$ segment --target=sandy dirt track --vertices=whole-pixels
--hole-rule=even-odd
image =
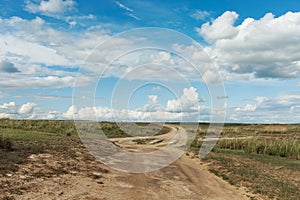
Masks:
[[[32,179],[24,177],[24,171],[28,171],[26,176],[30,176],[30,172],[39,169],[43,170],[43,165],[51,165],[55,166],[57,160],[62,158],[47,154],[43,154],[32,156],[32,162],[21,167],[19,171],[10,177],[5,178],[16,178],[16,184],[22,185],[22,187],[26,188],[26,192],[21,195],[17,195],[15,199],[105,199],[109,200],[124,199],[171,199],[206,199],[235,200],[249,199],[244,189],[235,187],[209,172],[205,164],[195,157],[192,158],[184,154],[180,158],[170,165],[159,170],[147,173],[128,173],[114,170],[93,159],[82,159],[88,153],[83,149],[77,153],[76,160],[64,160],[69,165],[76,165],[79,170],[56,176],[35,178]],[[142,145],[138,145],[132,141],[138,138],[127,138],[123,139],[114,139],[114,142],[129,149],[136,149],[140,151],[158,148],[158,143]],[[160,145],[164,145],[172,141],[176,138],[176,127],[172,127],[171,131],[165,135],[153,136],[156,139],[162,141]],[[107,170],[107,173],[103,173],[103,169]]]

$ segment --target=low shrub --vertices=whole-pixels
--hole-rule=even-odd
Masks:
[[[11,150],[13,145],[13,141],[12,143],[11,139],[7,138],[3,138],[1,139],[0,140],[0,149]]]

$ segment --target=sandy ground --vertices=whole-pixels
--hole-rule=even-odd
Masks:
[[[236,188],[208,171],[207,166],[195,157],[188,156],[184,154],[177,160],[168,166],[156,171],[145,173],[128,173],[115,170],[104,165],[96,160],[83,148],[77,148],[75,158],[68,158],[58,155],[44,154],[34,155],[30,156],[31,162],[21,166],[18,172],[0,177],[1,184],[9,184],[10,190],[3,190],[0,194],[0,198],[6,196],[12,196],[18,199],[108,199],[114,200],[119,199],[162,199],[166,200],[183,199],[205,199],[236,200],[248,199],[251,194],[247,194],[243,188]],[[165,135],[149,137],[146,138],[162,141],[160,143],[150,144],[154,142],[150,139],[148,144],[138,145],[132,141],[138,138],[114,139],[114,142],[123,148],[139,151],[147,151],[158,148],[171,143],[176,145],[177,130],[176,127],[172,127],[171,131]],[[62,173],[53,174],[53,168],[58,169],[63,169]],[[52,169],[49,173],[46,169]],[[9,185],[2,185],[7,188]]]

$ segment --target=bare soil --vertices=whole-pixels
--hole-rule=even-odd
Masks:
[[[94,159],[82,145],[71,149],[65,154],[50,152],[39,154],[33,154],[29,156],[30,162],[20,165],[19,170],[13,173],[8,173],[0,176],[0,198],[7,199],[80,199],[168,199],[207,199],[234,200],[249,199],[255,195],[249,193],[243,188],[238,188],[231,185],[208,171],[207,165],[197,158],[193,156],[184,155],[170,165],[157,171],[146,173],[128,173],[115,170],[108,167]],[[132,141],[138,138],[122,139],[114,139],[114,141],[125,148],[133,149],[135,148],[142,152],[144,148],[148,150],[152,143],[153,148],[158,148],[159,144],[163,146],[172,141],[176,132],[173,126],[170,132],[164,135],[142,138],[137,139],[145,139],[149,143],[142,145]],[[261,199],[257,195],[255,199]],[[154,138],[157,142],[153,142]]]

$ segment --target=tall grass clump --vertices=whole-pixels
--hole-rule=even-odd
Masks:
[[[285,157],[300,159],[300,141],[293,139],[280,140],[280,139],[274,140],[276,139],[240,139],[236,138],[238,139],[223,139],[219,140],[216,146],[216,148],[226,149],[237,150],[241,150],[245,152],[246,153],[250,153],[267,155]]]
[[[11,150],[13,145],[13,142],[8,138],[2,137],[0,140],[0,149],[9,150]]]

